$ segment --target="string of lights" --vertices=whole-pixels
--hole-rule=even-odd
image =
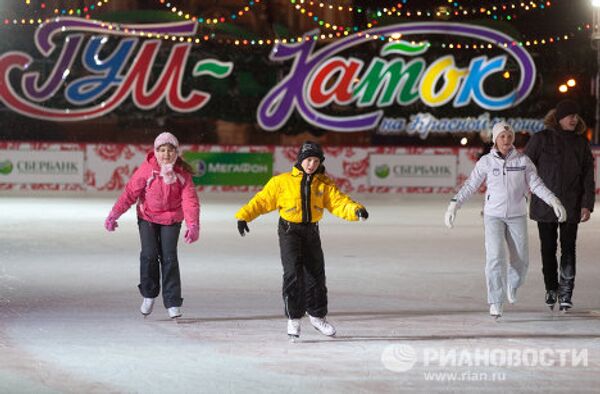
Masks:
[[[230,20],[235,21],[247,13],[251,11],[252,7],[260,3],[262,0],[249,0],[247,5],[238,10],[239,11],[234,12],[227,17],[206,17],[194,15],[188,12],[182,10],[176,6],[171,2],[167,0],[159,0],[161,4],[165,7],[170,11],[178,16],[183,18],[189,20],[197,21],[199,24],[214,25],[221,23],[224,23]]]
[[[309,40],[314,41],[338,39],[349,35],[349,31],[331,33],[333,32],[315,34],[308,36],[304,36],[281,38],[275,38],[271,37],[265,38],[248,39],[240,38],[223,38],[214,33],[197,35],[196,37],[186,37],[145,33],[139,33],[127,31],[128,34],[133,34],[148,38],[155,38],[162,39],[166,41],[173,41],[186,42],[196,44],[200,44],[212,41],[222,44],[241,46],[259,46],[270,45],[280,43],[297,43]],[[561,43],[571,40],[581,33],[590,31],[594,26],[586,22],[585,24],[577,25],[574,31],[546,36],[538,37],[525,37],[521,39],[516,39],[510,42],[493,44],[489,43],[448,42],[437,44],[441,48],[461,50],[478,50],[493,49],[499,45],[504,47],[513,46],[524,46],[526,47],[544,45],[549,45]],[[15,20],[4,19],[3,25],[23,25],[27,24],[31,25],[43,23],[43,19]],[[371,34],[367,31],[362,31],[355,34],[375,40],[386,41],[396,41],[400,38],[375,35]],[[103,25],[107,26],[110,30],[121,31],[120,25],[105,22]]]
[[[534,2],[535,1],[525,2],[502,3],[498,5],[482,5],[478,7],[466,7],[461,5],[455,1],[449,0],[449,5],[445,6],[440,6],[434,9],[418,9],[414,10],[406,9],[403,4],[398,4],[390,8],[375,9],[369,13],[370,18],[378,19],[387,16],[420,17],[453,17],[462,16],[466,17],[483,16],[498,20],[512,20],[518,17],[516,11],[520,9],[527,11],[543,10],[553,6],[550,0]]]
[[[305,4],[314,7],[316,2],[309,1],[307,2],[303,0],[289,0],[290,5],[298,12],[309,18],[319,26],[330,30],[344,32],[342,31],[355,32],[362,29],[357,25],[351,26],[342,26],[328,21],[321,18],[317,15],[317,12],[305,6]],[[359,7],[357,8],[346,6],[336,6],[338,11],[345,11],[353,12],[355,11],[360,14],[363,13],[363,9]],[[334,5],[326,5],[323,3],[319,3],[319,8],[334,9]],[[375,20],[368,23],[366,28],[370,28],[379,23]]]
[[[295,43],[307,40],[332,40],[342,38],[354,32],[362,33],[356,25],[351,29],[335,26],[332,32],[315,34],[310,36],[282,37],[268,37],[252,39],[223,37],[213,32],[209,34],[201,33],[194,37],[165,36],[146,34],[139,34],[146,37],[160,38],[164,40],[186,42],[198,44],[214,41],[220,44],[226,44],[238,46],[257,46],[270,45],[278,43]],[[508,43],[501,43],[502,46],[516,45],[529,47],[533,46],[554,44],[564,42],[573,38],[579,33],[591,30],[592,24],[587,23],[576,26],[575,31],[539,37],[524,37]],[[492,49],[496,45],[479,43],[470,43],[466,41],[437,43],[441,48],[454,49],[479,50]],[[161,4],[167,6],[180,17],[208,24],[223,23],[222,18],[216,21],[203,18],[184,13],[173,6],[166,0],[160,0]],[[3,19],[3,25],[39,25],[50,18],[37,18],[7,18]],[[246,7],[231,16],[237,15],[238,17],[244,14],[249,7],[258,4],[262,0],[251,0]],[[62,15],[76,15],[76,9],[64,9],[57,12],[55,8],[54,13]],[[106,4],[111,0],[102,0],[89,7],[81,8],[89,10]],[[373,35],[365,32],[368,37],[377,40],[394,40],[393,38]],[[119,25],[107,23],[113,30],[120,30]],[[304,3],[325,7],[324,3],[308,2]],[[503,5],[507,7],[517,7],[516,3]],[[460,7],[457,2],[453,2],[453,6]],[[290,0],[291,3],[300,0]],[[546,1],[547,7],[551,1]],[[398,2],[397,6],[404,6]]]
[[[34,24],[39,24],[43,22],[52,15],[55,16],[77,16],[84,17],[89,20],[92,12],[107,4],[111,0],[99,0],[79,8],[64,8],[56,7],[52,8],[46,1],[39,2],[35,9],[32,9],[33,6],[30,0],[25,0],[25,5],[29,10],[35,14],[25,17],[12,17],[14,18],[5,17],[4,21],[8,20],[15,21],[13,24],[25,24],[29,25]]]

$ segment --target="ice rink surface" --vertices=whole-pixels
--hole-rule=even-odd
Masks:
[[[531,392],[598,392],[600,380],[600,219],[595,212],[590,222],[580,225],[574,309],[569,314],[550,313],[543,304],[544,293],[536,225],[529,220],[530,264],[528,280],[518,293],[518,304],[505,306],[505,315],[498,322],[489,317],[485,289],[481,198],[471,200],[459,212],[454,230],[444,228],[443,217],[449,196],[353,195],[367,206],[371,216],[367,222],[345,222],[328,214],[320,225],[329,291],[329,320],[338,327],[335,339],[319,335],[304,318],[299,343],[289,343],[280,291],[282,274],[276,231],[276,212],[250,223],[251,233],[242,239],[237,232],[233,214],[251,196],[247,194],[202,194],[201,237],[195,245],[180,243],[179,254],[184,297],[183,316],[178,322],[169,320],[160,301],[146,320],[139,314],[138,271],[139,241],[133,208],[120,219],[117,232],[107,233],[102,224],[116,198],[0,197],[0,393],[260,393]]]

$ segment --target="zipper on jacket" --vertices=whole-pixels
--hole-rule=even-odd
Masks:
[[[302,215],[302,223],[310,223],[312,218],[311,216],[311,212],[310,208],[311,204],[310,197],[310,186],[312,179],[310,174],[304,174],[302,179],[301,186]]]
[[[507,167],[507,161],[508,155],[507,153],[507,157],[503,158],[504,161],[503,166],[503,180],[506,193],[505,213],[505,217],[508,217],[508,212],[509,206],[508,208],[509,185],[506,167]]]

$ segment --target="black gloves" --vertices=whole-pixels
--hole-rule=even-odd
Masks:
[[[247,222],[243,220],[238,220],[237,225],[238,230],[240,234],[242,237],[246,235],[246,233],[249,233],[250,231],[248,227]]]
[[[361,209],[357,209],[356,212],[357,217],[361,220],[365,220],[370,216],[365,208],[359,208]]]

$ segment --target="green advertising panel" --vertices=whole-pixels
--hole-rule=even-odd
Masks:
[[[194,183],[198,185],[244,186],[253,185],[263,185],[272,177],[273,165],[273,157],[272,153],[234,153],[212,152],[184,152],[183,156],[184,160],[192,166],[196,172],[193,177]]]

